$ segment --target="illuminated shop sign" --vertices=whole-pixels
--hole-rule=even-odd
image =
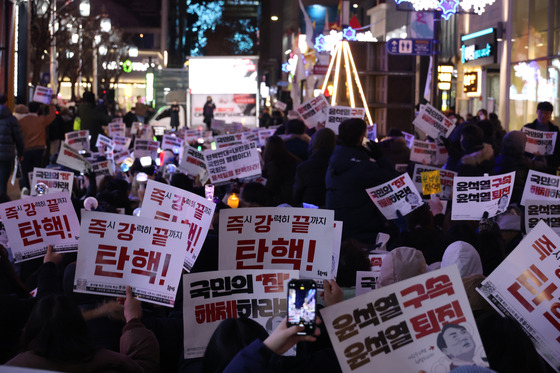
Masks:
[[[470,97],[480,96],[481,92],[481,83],[480,78],[481,70],[476,70],[472,71],[464,72],[463,81],[463,91]]]
[[[496,51],[496,35],[494,27],[470,34],[461,37],[461,60],[463,64],[475,61],[477,64],[486,63],[495,63],[497,54]]]

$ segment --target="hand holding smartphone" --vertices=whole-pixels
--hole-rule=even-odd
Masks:
[[[305,327],[305,329],[297,333],[299,335],[313,335],[315,331],[316,325],[315,319],[316,317],[316,284],[314,280],[300,279],[293,279],[288,284],[288,296],[287,294],[288,315],[287,326],[288,328],[295,325]]]

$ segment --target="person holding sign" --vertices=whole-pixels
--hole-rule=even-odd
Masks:
[[[143,372],[159,372],[159,344],[153,332],[145,328],[141,321],[142,314],[140,301],[134,298],[131,288],[127,285],[124,303],[124,315],[126,322],[120,341],[120,353],[95,346],[88,330],[80,309],[67,296],[59,295],[51,295],[42,299],[36,304],[24,329],[22,339],[25,351],[19,354],[9,361],[6,365],[60,371],[80,371],[89,372],[98,371]]]
[[[525,124],[523,127],[536,130],[560,133],[560,129],[551,121],[553,110],[553,105],[547,101],[539,102],[537,106],[537,119],[530,123]],[[555,173],[556,169],[560,166],[560,150],[557,142],[552,154],[547,156],[546,155],[547,168],[547,172],[551,173]]]
[[[350,238],[355,238],[364,242],[370,242],[375,244],[377,234],[385,220],[371,200],[365,190],[371,187],[386,183],[398,175],[389,162],[384,159],[377,147],[376,143],[368,142],[368,149],[362,146],[363,141],[367,134],[367,125],[362,119],[354,118],[342,122],[339,126],[338,143],[330,160],[326,178],[326,207],[335,211],[335,220],[343,220],[343,239]]]

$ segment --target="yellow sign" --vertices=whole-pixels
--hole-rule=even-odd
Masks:
[[[421,172],[422,189],[422,193],[425,195],[435,194],[441,192],[441,185],[440,174],[438,170],[433,171],[425,172]]]

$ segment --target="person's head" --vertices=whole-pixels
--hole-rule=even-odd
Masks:
[[[305,133],[306,126],[305,126],[304,122],[299,119],[290,119],[286,124],[286,134],[295,134],[300,135]]]
[[[482,147],[483,141],[483,132],[481,128],[474,124],[468,124],[463,127],[461,134],[460,141],[462,149],[467,152],[473,152],[478,150]]]
[[[220,323],[214,332],[207,346],[202,362],[202,372],[209,373],[214,373],[222,372],[235,356],[237,353],[257,339],[263,340],[268,337],[268,333],[262,326],[252,319],[245,318],[231,319],[224,320]]]
[[[472,337],[465,327],[455,324],[445,324],[438,336],[436,341],[438,348],[452,360],[471,361],[473,360],[476,346]]]
[[[211,102],[212,101],[212,97],[211,96],[207,96],[207,102]]]
[[[488,119],[488,113],[486,109],[481,109],[477,112],[478,120],[480,120],[480,121]]]
[[[91,104],[95,104],[95,95],[90,91],[85,91],[82,97],[84,102],[87,103]]]
[[[7,95],[5,94],[0,94],[0,105],[5,105],[7,103],[8,99]]]
[[[41,106],[41,104],[37,102],[33,101],[29,103],[29,112],[32,113],[38,113],[39,110]]]
[[[336,143],[336,136],[334,132],[329,128],[323,128],[318,130],[313,137],[311,147],[311,152],[314,153],[321,150],[325,150],[329,153],[333,153]]]
[[[91,358],[96,351],[80,309],[67,296],[59,295],[50,295],[38,301],[33,309],[22,334],[22,346],[25,351],[30,351],[49,360],[62,362],[67,361],[83,361]]]
[[[455,241],[446,248],[441,260],[441,268],[456,264],[458,267],[461,277],[465,277],[470,275],[477,274],[482,275],[483,271],[480,255],[472,245],[463,241]]]
[[[395,128],[391,128],[389,131],[388,136],[391,137],[404,137],[404,135],[400,129]]]
[[[347,146],[360,146],[364,137],[366,136],[367,130],[367,125],[365,121],[361,119],[357,118],[353,118],[344,121],[340,124],[338,129],[339,131],[338,139],[341,144]]]
[[[526,140],[526,135],[524,132],[515,130],[509,132],[504,136],[502,146],[502,153],[511,155],[518,154],[523,154],[525,148]]]
[[[550,102],[544,101],[546,102],[539,102],[537,106],[537,118],[538,122],[544,125],[549,123],[550,122],[553,110],[553,106]]]
[[[267,206],[268,195],[266,189],[264,185],[258,182],[250,182],[243,186],[240,197],[240,203],[239,207],[263,207]]]
[[[284,155],[287,153],[284,142],[282,138],[278,136],[270,136],[267,140],[263,156],[265,163],[271,160]]]
[[[427,272],[427,266],[424,256],[421,251],[418,250],[411,247],[398,247],[388,253],[383,260],[378,281],[378,287],[386,286]]]
[[[191,178],[183,173],[178,172],[173,174],[170,181],[170,185],[187,191],[191,191],[192,193],[194,186],[194,184]]]
[[[29,113],[29,110],[27,106],[23,104],[19,104],[14,108],[14,112],[17,114],[25,114]]]

